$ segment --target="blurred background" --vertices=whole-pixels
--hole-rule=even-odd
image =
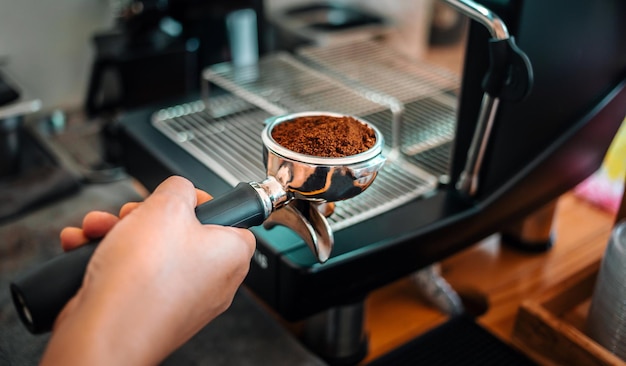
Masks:
[[[96,54],[96,46],[93,41],[94,35],[112,29],[124,9],[132,2],[123,0],[62,0],[51,2],[42,2],[34,0],[5,0],[0,5],[0,59],[1,68],[13,75],[26,90],[42,100],[42,110],[79,108],[84,104],[92,67]],[[345,0],[332,3],[347,6],[356,5],[360,8],[371,10],[393,22],[395,35],[394,43],[403,52],[417,57],[421,56],[428,41],[429,29],[431,25],[433,0],[407,0],[367,1]],[[262,7],[269,18],[286,7],[294,8],[320,2],[308,0],[268,0],[264,1],[225,1],[209,10],[215,14],[226,12],[219,7]],[[454,21],[455,11],[439,11],[438,23]],[[189,5],[189,9],[193,9],[194,1],[169,1],[171,6]],[[265,39],[266,47],[283,47],[274,40]],[[145,6],[168,2],[145,1]],[[214,25],[207,24],[207,31],[215,29]],[[192,28],[191,21],[185,27]],[[213,58],[210,62],[219,61]],[[212,36],[218,38],[218,33]]]

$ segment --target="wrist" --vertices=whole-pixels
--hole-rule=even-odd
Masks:
[[[171,350],[164,343],[157,324],[149,323],[151,316],[143,312],[141,303],[119,291],[121,286],[117,286],[113,291],[94,290],[92,297],[87,288],[83,289],[65,312],[59,317],[42,361],[42,365],[114,365],[118,364],[149,365],[158,364]]]

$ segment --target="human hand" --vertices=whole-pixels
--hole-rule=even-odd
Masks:
[[[247,273],[255,244],[254,236],[249,230],[200,224],[195,215],[194,209],[197,203],[210,198],[194,190],[190,182],[178,176],[166,179],[142,204],[133,203],[123,206],[119,217],[103,213],[90,213],[85,218],[82,229],[66,229],[61,234],[63,249],[71,249],[91,239],[107,234],[97,248],[87,268],[82,287],[57,318],[54,331],[41,364],[154,364],[159,362],[191,337],[229,306],[237,289]]]

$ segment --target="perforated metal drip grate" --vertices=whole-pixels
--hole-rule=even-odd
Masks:
[[[350,79],[379,92],[393,97],[404,103],[414,101],[421,98],[456,90],[460,86],[459,78],[451,72],[428,63],[408,59],[381,42],[372,40],[366,40],[345,44],[335,45],[324,47],[305,47],[297,50],[297,55],[308,64],[316,65],[330,74],[343,79]]]
[[[353,85],[359,85],[390,96],[403,104],[405,113],[401,116],[400,137],[401,152],[409,157],[446,143],[454,138],[457,99],[453,94],[460,86],[459,78],[451,72],[427,63],[408,59],[379,41],[365,40],[348,44],[319,47],[304,47],[297,51],[298,56],[308,65],[314,65],[328,73]],[[382,111],[368,118],[374,121],[381,119],[390,119],[388,111]],[[390,125],[382,125],[381,128],[386,137],[391,137]],[[421,154],[420,159],[428,158],[428,154]]]
[[[204,79],[221,87],[271,113],[278,115],[295,112],[310,111],[329,111],[361,116],[390,108],[381,100],[384,96],[379,96],[372,92],[372,96],[365,95],[327,75],[305,65],[288,54],[284,53],[268,54],[260,60],[258,65],[247,67],[236,67],[229,63],[224,63],[212,66],[203,72]]]
[[[263,165],[261,135],[264,120],[271,116],[303,111],[329,111],[359,116],[377,126],[383,134],[387,145],[385,151],[390,152],[393,138],[398,138],[392,146],[401,148],[387,162],[372,186],[363,193],[349,200],[338,202],[334,213],[329,219],[333,230],[339,230],[387,211],[434,190],[441,175],[447,173],[446,148],[454,133],[456,99],[449,91],[458,88],[458,80],[449,73],[425,64],[411,64],[376,43],[365,41],[334,48],[303,49],[298,59],[287,53],[265,55],[256,66],[236,67],[229,63],[214,65],[204,71],[203,76],[207,86],[215,84],[231,93],[225,96],[206,96],[206,100],[168,108],[155,113],[153,120],[154,126],[233,186],[240,182],[264,180],[266,173]],[[399,129],[399,136],[393,133]]]
[[[441,94],[407,103],[404,107],[403,121],[400,133],[400,143],[402,153],[408,156],[412,156],[426,150],[434,148],[451,140],[454,134],[455,124],[455,109],[456,98],[446,94]],[[389,121],[392,117],[389,111],[382,111],[364,117],[369,121],[376,125],[381,131],[387,141],[391,141],[392,128]]]
[[[153,125],[173,141],[184,149],[233,186],[240,182],[259,181],[266,177],[262,159],[262,151],[261,132],[263,128],[263,122],[270,114],[232,95],[210,98],[207,109],[202,101],[176,106],[161,110],[153,115]],[[329,219],[332,229],[339,230],[377,215],[400,205],[433,190],[437,183],[435,177],[402,159],[389,159],[380,172],[374,184],[363,193],[349,200],[337,202],[334,214]],[[224,115],[215,111],[231,110],[232,114]],[[232,104],[239,107],[224,107]]]
[[[262,156],[262,146],[260,138],[264,120],[272,115],[234,96],[211,98],[209,109],[205,107],[205,103],[201,101],[175,106],[161,110],[154,114],[152,123],[155,127],[217,174],[228,183],[233,186],[240,182],[263,180],[266,176]],[[226,106],[231,106],[229,114],[223,115],[222,111],[227,110]]]
[[[429,173],[439,177],[447,176],[449,171],[452,148],[452,142],[449,141],[430,149],[425,150],[410,157],[409,160]]]

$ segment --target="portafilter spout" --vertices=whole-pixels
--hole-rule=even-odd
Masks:
[[[320,230],[317,221],[322,220],[322,227],[328,224],[315,207],[320,204],[348,199],[358,195],[370,186],[385,162],[382,152],[384,145],[383,136],[376,127],[357,117],[351,117],[372,129],[375,135],[375,144],[364,152],[343,157],[323,157],[301,154],[279,145],[272,136],[272,130],[279,124],[301,117],[320,116],[341,118],[346,115],[327,112],[303,112],[268,119],[262,132],[263,154],[268,178],[260,182],[240,183],[228,192],[197,207],[196,216],[201,223],[246,228],[263,224],[268,220],[269,225],[282,224],[289,226],[284,217],[302,216],[304,223],[318,226],[309,231],[309,236],[317,236],[316,231]],[[60,255],[17,278],[10,286],[14,304],[23,323],[31,333],[42,333],[50,330],[57,316],[64,306],[80,288],[86,267],[97,245],[93,242]],[[328,259],[332,243],[332,233],[327,230],[322,230],[327,239],[321,248],[313,241],[305,239],[321,263]],[[266,219],[286,208],[283,218]]]

